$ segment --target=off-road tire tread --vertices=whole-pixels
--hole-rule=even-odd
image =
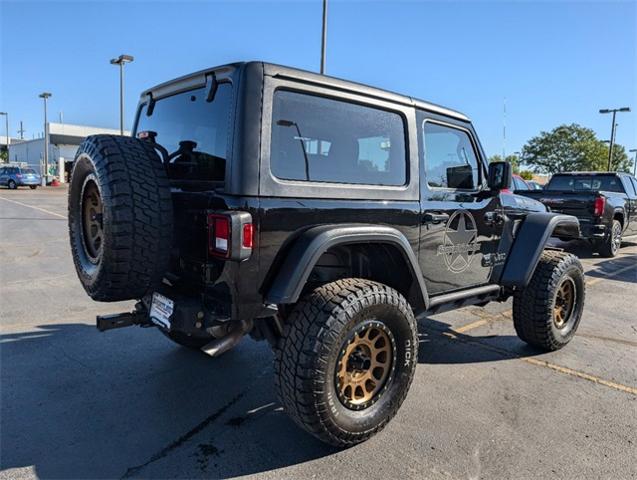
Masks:
[[[565,272],[574,265],[583,273],[582,265],[576,256],[562,251],[545,250],[542,254],[528,287],[514,292],[513,305],[513,321],[516,332],[519,338],[530,345],[543,350],[552,351],[557,350],[566,345],[554,336],[551,328],[553,320],[552,304],[554,294],[560,280]],[[585,292],[582,288],[580,302],[584,302]]]
[[[88,136],[77,152],[76,159],[86,152],[92,159],[98,178],[102,179],[102,201],[111,213],[111,235],[104,242],[110,242],[108,256],[103,257],[102,278],[93,288],[83,284],[88,293],[94,300],[107,301],[116,301],[141,298],[160,282],[169,264],[172,241],[172,204],[169,180],[162,162],[154,148],[147,142],[130,137],[111,135]],[[71,240],[75,263],[77,268],[77,251]],[[69,220],[73,214],[69,201]]]
[[[404,297],[395,290],[385,285],[365,279],[349,278],[326,284],[316,289],[299,301],[287,319],[283,334],[275,351],[275,382],[278,399],[295,423],[324,442],[341,447],[348,447],[366,440],[384,428],[398,410],[405,398],[412,382],[415,369],[412,369],[407,385],[394,400],[393,408],[382,422],[372,429],[357,433],[347,432],[326,421],[329,411],[328,406],[324,401],[318,402],[316,393],[322,388],[324,378],[331,379],[332,373],[321,370],[331,349],[341,347],[334,344],[340,331],[365,305],[383,303],[394,306],[409,320],[413,332],[417,332],[417,324],[411,308]],[[417,358],[418,341],[414,341],[414,357]]]

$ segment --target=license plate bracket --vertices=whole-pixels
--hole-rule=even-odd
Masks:
[[[174,301],[154,291],[152,298],[149,316],[151,322],[158,326],[167,330],[171,330],[171,319],[174,309]]]

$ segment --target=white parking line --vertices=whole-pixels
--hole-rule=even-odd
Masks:
[[[9,202],[22,206],[26,207],[43,212],[60,218],[66,219],[67,217],[66,215],[62,215],[36,206],[30,205],[14,200],[13,200],[3,197],[0,196],[0,199]]]

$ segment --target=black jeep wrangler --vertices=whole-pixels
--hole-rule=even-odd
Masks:
[[[417,316],[513,298],[513,321],[520,339],[535,347],[554,351],[569,342],[577,329],[584,303],[584,279],[577,257],[545,248],[549,237],[579,238],[579,226],[576,217],[548,212],[538,201],[508,193],[512,173],[507,163],[488,164],[470,120],[458,112],[405,96],[309,72],[253,61],[209,69],[151,88],[142,94],[132,137],[101,135],[88,137],[77,152],[69,193],[70,242],[77,273],[87,293],[97,301],[139,300],[133,312],[97,318],[100,331],[130,325],[155,326],[174,342],[216,356],[235,346],[245,334],[269,341],[275,352],[276,383],[280,402],[298,424],[322,440],[340,446],[354,445],[377,433],[396,414],[410,387],[418,357]]]

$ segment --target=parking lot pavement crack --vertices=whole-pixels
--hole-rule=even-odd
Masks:
[[[147,461],[138,465],[128,468],[121,479],[131,478],[137,474],[143,469],[149,465],[165,457],[174,450],[180,447],[215,421],[244,396],[246,392],[242,392],[231,399],[231,400],[194,427],[171,443],[152,455]]]

